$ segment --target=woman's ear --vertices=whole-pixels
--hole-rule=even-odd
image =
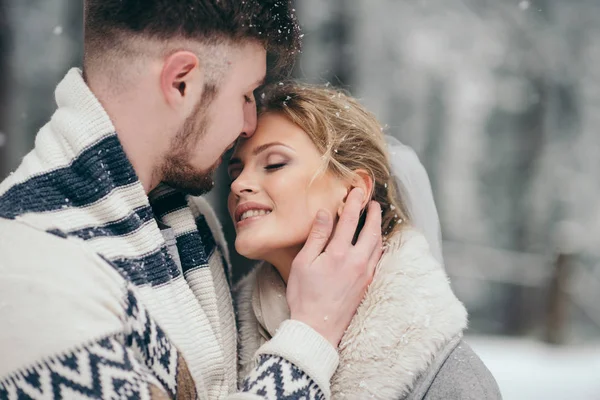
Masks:
[[[350,191],[355,188],[360,188],[364,190],[365,196],[361,204],[361,208],[364,209],[367,205],[371,199],[372,192],[374,187],[374,182],[373,178],[369,172],[363,169],[359,169],[355,171],[354,170],[355,176],[351,182],[348,186],[346,195],[343,200],[343,202],[338,209],[338,217],[341,216],[342,211],[345,204],[346,198]]]
[[[371,199],[373,191],[374,185],[374,181],[372,175],[367,171],[363,169],[359,169],[354,171],[356,175],[354,179],[352,188],[361,188],[364,190],[365,196],[361,205],[361,208],[365,208]]]

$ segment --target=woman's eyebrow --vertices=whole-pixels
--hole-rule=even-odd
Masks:
[[[291,147],[281,142],[271,142],[258,146],[253,150],[252,154],[255,156],[259,154],[269,148],[273,146],[283,146],[291,150],[293,150]]]
[[[253,149],[252,154],[254,156],[255,156],[266,150],[271,147],[276,146],[283,146],[291,150],[293,150],[291,147],[281,142],[275,141],[277,142],[271,142],[264,144],[260,145]],[[242,164],[242,162],[240,158],[237,157],[233,157],[229,160],[228,165],[229,167],[238,165]]]

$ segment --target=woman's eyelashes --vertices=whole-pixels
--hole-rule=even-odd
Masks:
[[[251,168],[252,171],[256,168],[262,168],[266,173],[270,173],[281,169],[289,164],[290,160],[286,157],[279,155],[270,154],[265,159],[254,161],[250,161],[250,164],[242,164],[241,162],[237,162],[228,169],[228,173],[230,184],[232,183],[241,175],[245,168]]]
[[[290,161],[289,157],[286,156],[277,152],[272,153],[267,155],[264,159],[264,168],[268,173],[276,171],[281,169],[287,165]]]
[[[269,164],[265,166],[265,170],[269,171],[270,172],[278,170],[282,168],[287,164],[283,162],[279,162],[281,163],[275,163]]]

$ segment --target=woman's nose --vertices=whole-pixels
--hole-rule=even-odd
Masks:
[[[257,192],[257,184],[253,180],[250,174],[246,174],[242,173],[231,183],[231,191],[235,194],[239,196],[245,194],[249,194]]]

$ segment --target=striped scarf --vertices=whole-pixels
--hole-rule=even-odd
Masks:
[[[17,171],[0,184],[0,218],[19,220],[28,225],[64,238],[81,240],[119,272],[144,307],[185,359],[198,391],[213,399],[235,390],[235,327],[228,282],[226,247],[216,219],[207,203],[201,199],[190,198],[165,186],[158,187],[148,198],[122,147],[110,119],[85,83],[79,70],[72,69],[58,87],[56,93],[58,109],[49,123],[39,131],[35,147],[24,159]],[[177,265],[169,252],[156,220],[171,227],[175,234],[181,269]],[[175,371],[170,371],[164,381],[176,380]],[[163,387],[176,387],[175,382],[163,382]]]

